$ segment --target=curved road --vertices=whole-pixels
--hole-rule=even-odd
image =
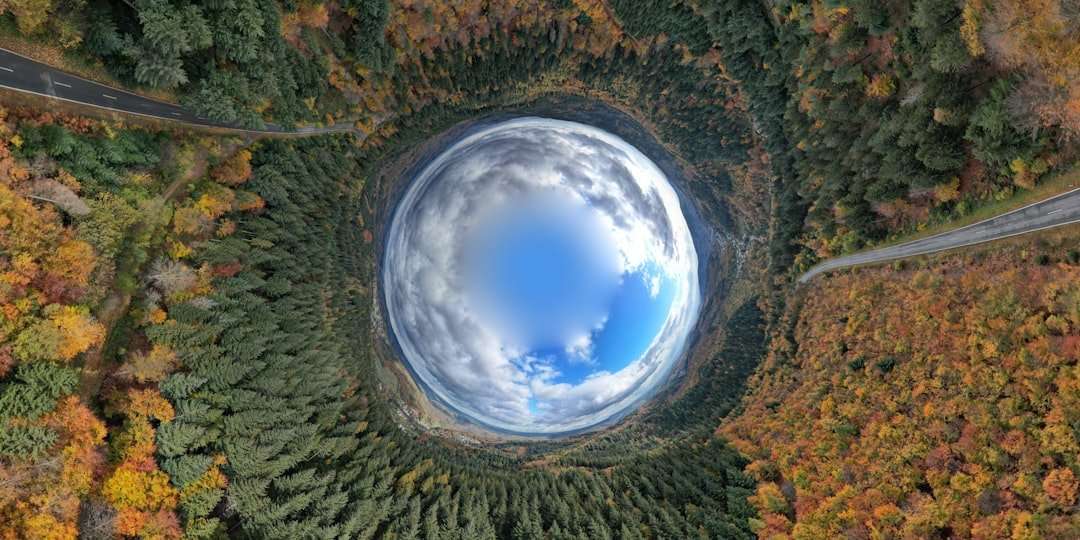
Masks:
[[[208,119],[177,105],[153,99],[105,85],[62,71],[5,49],[0,49],[0,87],[8,89],[100,108],[116,112],[219,129],[226,129],[257,134],[306,135],[356,131],[352,126],[324,127],[309,127],[292,130],[271,124],[261,129],[249,129],[239,125],[220,122]]]
[[[806,283],[818,274],[841,268],[928,254],[950,249],[973,245],[1049,228],[1080,222],[1080,187],[1050,198],[992,218],[950,231],[910,242],[827,260],[813,267],[798,279],[798,283]]]
[[[271,124],[258,130],[207,119],[179,106],[104,85],[70,74],[4,49],[0,49],[0,87],[124,113],[199,126],[257,134],[310,135],[339,132],[358,132],[351,126],[325,127],[310,127],[291,130]],[[919,240],[828,260],[813,267],[797,280],[804,284],[817,275],[835,269],[933,253],[944,250],[971,245],[1080,221],[1080,188],[978,223]]]

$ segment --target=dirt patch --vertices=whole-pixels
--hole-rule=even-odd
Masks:
[[[208,168],[208,150],[199,144],[196,148],[191,167],[183,174],[178,176],[166,189],[161,196],[164,201],[169,202],[174,201],[186,195],[186,190],[181,191],[187,184],[200,178],[205,174]],[[173,149],[174,154],[179,150]]]
[[[105,375],[103,367],[104,359],[104,351],[108,338],[88,351],[83,355],[80,374],[79,393],[81,400],[85,403],[92,403],[98,394]],[[109,330],[110,337],[118,322],[127,313],[132,295],[113,289],[96,311],[95,316],[100,324]]]

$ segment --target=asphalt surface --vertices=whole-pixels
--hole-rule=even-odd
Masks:
[[[229,129],[254,133],[311,134],[352,131],[350,126],[289,129],[269,123],[263,129],[249,129],[239,125],[219,122],[200,116],[189,110],[177,105],[153,99],[88,80],[62,71],[4,49],[0,49],[0,86],[9,89],[96,107],[118,112],[207,127]]]
[[[1070,191],[1013,211],[967,226],[929,237],[905,243],[827,260],[813,267],[797,280],[804,284],[817,275],[828,271],[852,266],[882,262],[897,259],[934,253],[940,251],[972,245],[1049,228],[1080,222],[1080,187]]]

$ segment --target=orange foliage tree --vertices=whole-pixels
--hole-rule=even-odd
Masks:
[[[54,430],[59,436],[56,445],[57,451],[37,460],[18,461],[8,464],[0,463],[0,538],[7,540],[29,538],[66,539],[75,540],[81,499],[90,493],[96,477],[101,473],[105,459],[100,447],[106,435],[105,425],[75,396],[70,396],[60,401],[55,410],[40,419],[39,424]]]
[[[73,231],[64,227],[58,214],[49,206],[39,208],[0,182],[0,249],[6,256],[0,259],[0,343],[12,341],[16,358],[27,360],[69,360],[79,353],[100,342],[105,330],[91,318],[86,310],[61,303],[80,297],[79,291],[86,285],[96,263],[92,248],[86,243],[74,238]]]
[[[213,168],[211,172],[211,177],[218,182],[229,185],[238,185],[244,183],[251,177],[252,169],[250,162],[252,155],[250,151],[246,149],[241,149],[220,164]]]

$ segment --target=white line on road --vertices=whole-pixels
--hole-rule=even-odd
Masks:
[[[3,66],[0,66],[0,70],[3,70],[9,72],[13,72],[15,71],[11,68]]]
[[[117,97],[107,94],[102,94],[102,96],[108,99],[115,100],[117,99]]]
[[[181,116],[181,113],[177,112],[171,112],[170,114],[174,116]]]
[[[1063,209],[1058,209],[1048,212],[1047,211],[1047,215],[1055,214],[1056,213],[1065,210]]]
[[[71,88],[71,85],[69,84],[58,81],[54,81],[54,85],[55,84],[59,86],[67,88]]]

